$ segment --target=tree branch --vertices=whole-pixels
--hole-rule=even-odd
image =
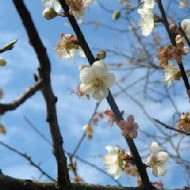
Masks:
[[[26,90],[26,92],[17,99],[10,103],[0,103],[0,115],[4,114],[7,111],[12,111],[19,107],[22,104],[28,99],[32,96],[39,90],[42,88],[43,84],[43,80],[38,80],[35,84]]]
[[[23,180],[17,179],[7,176],[5,176],[1,174],[0,177],[0,186],[2,190],[58,190],[58,189],[55,183],[42,183],[36,182],[29,180]],[[74,190],[143,190],[143,188],[133,187],[125,187],[109,186],[105,186],[86,184],[74,183],[71,185],[71,189]],[[68,190],[66,189],[61,189],[64,190]]]
[[[176,37],[174,33],[171,32],[169,28],[169,24],[166,16],[165,11],[163,7],[162,2],[161,0],[158,0],[158,6],[160,10],[162,16],[162,20],[166,30],[169,36],[171,42],[173,46],[176,46],[175,36]],[[186,88],[189,99],[190,101],[190,87],[189,83],[184,67],[182,62],[178,63],[180,62],[177,62],[180,69],[183,80]]]
[[[134,143],[133,139],[132,139],[128,137],[124,138],[126,139],[128,145],[134,159],[135,163],[137,167],[142,180],[142,184],[145,186],[149,187],[151,190],[149,179],[147,174],[146,169],[143,165],[141,158]],[[68,19],[79,41],[79,43],[85,54],[91,66],[96,60],[91,51],[85,39],[83,34],[80,29],[79,25],[77,24],[76,20],[73,15],[68,15]],[[121,112],[120,112],[116,103],[110,91],[109,92],[109,96],[108,94],[107,100],[118,121],[123,120],[123,118]],[[65,12],[69,12],[69,8],[67,4],[66,5],[65,0],[59,0]]]
[[[53,152],[56,159],[57,164],[58,180],[58,187],[64,189],[62,188],[69,189],[70,187],[70,183],[68,171],[67,167],[67,163],[65,153],[62,146],[63,142],[63,141],[57,119],[57,114],[56,107],[57,97],[54,95],[51,84],[50,72],[51,70],[50,61],[47,55],[46,50],[39,36],[31,17],[23,1],[24,0],[13,0],[13,2],[18,12],[29,37],[30,43],[33,47],[38,58],[39,62],[39,77],[44,81],[44,85],[42,91],[43,96],[45,100],[47,113],[47,121],[49,124],[51,136],[52,138]]]
[[[164,123],[158,120],[159,119],[151,118],[157,123],[158,123],[163,126],[167,129],[169,129],[180,133],[184,134],[188,136],[190,136],[190,133],[188,133],[186,132],[175,128],[167,125]]]

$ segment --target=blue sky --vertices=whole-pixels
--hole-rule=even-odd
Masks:
[[[74,33],[65,18],[57,18],[48,22],[42,17],[43,5],[41,1],[34,0],[32,1],[26,1],[28,9],[31,11],[32,17],[43,41],[47,48],[52,65],[52,83],[55,94],[59,97],[57,106],[59,123],[64,140],[64,147],[66,151],[72,152],[83,132],[82,128],[88,121],[95,107],[96,101],[92,100],[79,99],[75,94],[71,94],[79,83],[79,65],[88,62],[85,58],[76,57],[69,60],[63,59],[59,59],[56,53],[53,49],[59,40],[60,33]],[[0,86],[4,92],[4,97],[2,102],[10,102],[19,96],[30,86],[34,83],[33,78],[33,73],[37,73],[38,62],[33,50],[29,44],[25,31],[11,1],[2,0],[0,8],[0,47],[13,40],[18,39],[17,43],[12,51],[1,54],[7,61],[7,66],[0,69],[1,75]],[[44,100],[39,92],[13,112],[7,112],[1,119],[7,131],[6,135],[0,135],[0,140],[31,156],[36,163],[41,163],[41,167],[54,178],[56,177],[56,166],[51,147],[36,134],[28,125],[24,119],[24,116],[28,117],[32,122],[49,140],[50,138],[49,130],[45,118],[45,109]],[[86,138],[78,152],[81,157],[99,165],[103,169],[103,164],[101,160],[100,155],[106,154],[104,147],[108,145],[118,145],[127,150],[126,142],[121,136],[118,127],[109,127],[104,119],[95,129],[94,138],[89,142]],[[130,47],[123,41],[129,38],[126,36],[122,37],[116,32],[112,32],[106,29],[97,29],[93,26],[80,25],[94,54],[97,52],[96,48],[104,49],[122,47],[121,50],[125,51]],[[11,152],[3,147],[0,147],[1,160],[0,161],[0,168],[4,174],[20,178],[25,178],[38,179],[40,174],[36,169],[29,165],[27,161]],[[152,123],[145,117],[138,105],[137,105],[123,94],[115,99],[120,109],[125,111],[125,115],[134,114],[137,121],[142,129],[154,133],[156,130]],[[139,101],[146,105],[146,110],[152,116],[164,121],[170,121],[174,111],[170,102],[164,100],[162,104],[150,101],[139,95]],[[167,187],[174,188],[186,185],[184,173],[183,169],[171,160],[168,164],[168,174],[164,177],[157,178],[162,180]],[[86,165],[79,163],[79,174],[86,182],[104,184],[115,184],[109,178]],[[92,6],[86,10],[86,17],[84,21],[99,19],[102,23],[108,23],[118,27],[123,26],[125,22],[123,20],[120,25],[112,21],[111,15],[102,11],[95,1]],[[189,105],[184,88],[181,88],[181,96],[174,97],[175,102],[181,112],[188,111]],[[145,139],[140,132],[139,138],[135,141],[140,149],[151,143],[152,139]],[[135,186],[135,180],[123,175],[120,180],[123,185]],[[105,99],[98,110],[110,109]],[[121,59],[112,56],[105,59],[105,61],[121,61]],[[117,1],[112,1],[112,10],[119,8]],[[136,70],[135,75],[139,77],[145,72],[142,70]],[[149,172],[151,181],[158,180]],[[123,71],[122,73],[115,73],[117,77],[127,74]],[[111,89],[114,93],[119,90],[116,86]],[[127,82],[132,82],[135,78],[129,78]],[[143,155],[147,155],[147,152],[142,152]],[[105,4],[111,1],[105,0]],[[48,180],[44,176],[42,180]],[[181,82],[177,87],[177,88],[183,83]],[[148,36],[148,40],[152,39]],[[175,181],[176,177],[179,181]]]

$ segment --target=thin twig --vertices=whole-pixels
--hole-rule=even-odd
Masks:
[[[114,182],[120,186],[122,186],[120,182],[118,180],[114,179],[114,177],[110,175],[107,175],[107,172],[104,172],[106,171],[100,168],[94,164],[90,163],[89,161],[85,160],[79,156],[75,154],[74,156],[73,154],[73,157],[87,165],[91,166],[91,167],[96,169],[100,172],[102,173],[114,181]],[[31,126],[34,131],[46,142],[51,146],[52,146],[51,142],[47,139],[48,138],[44,136],[31,121],[25,116],[24,117],[24,118],[29,125],[30,126]],[[70,156],[74,153],[72,153],[65,151],[68,156]]]
[[[177,129],[173,127],[169,126],[162,122],[157,119],[153,118],[152,119],[157,123],[158,123],[166,128],[180,133],[184,134],[188,136],[190,136],[190,133],[188,133],[184,131]]]
[[[28,161],[29,161],[30,164],[36,168],[44,175],[51,180],[55,182],[55,179],[54,179],[48,174],[38,165],[33,161],[32,161],[31,157],[26,154],[22,153],[14,148],[8,145],[1,141],[0,140],[0,144],[8,149],[13,152],[24,158]]]
[[[82,136],[76,146],[76,147],[73,152],[71,156],[71,160],[72,158],[76,153],[77,151],[80,147],[80,146],[84,139],[86,135],[86,132],[84,132]],[[88,120],[88,125],[90,125],[93,119],[93,118],[95,115],[100,104],[100,102],[97,102],[92,115],[89,121]]]
[[[49,139],[46,138],[38,129],[25,115],[24,117],[25,121],[29,124],[30,128],[31,126],[33,130],[43,139],[51,146],[52,146],[52,144]]]

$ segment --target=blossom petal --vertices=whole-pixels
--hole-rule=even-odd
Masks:
[[[164,176],[165,175],[167,171],[164,165],[161,166],[163,167],[159,167],[157,168],[158,174],[158,176]]]
[[[107,88],[109,88],[115,84],[115,75],[111,73],[106,73],[106,75],[104,77],[104,84],[105,84]]]
[[[86,83],[86,84],[91,82],[93,77],[94,76],[93,71],[91,67],[85,67],[85,68],[81,70],[80,75],[80,79],[82,83]]]
[[[144,0],[144,4],[143,8],[149,8],[153,9],[154,7],[154,0]]]
[[[114,153],[118,152],[118,147],[106,146],[105,148],[108,152],[109,154],[114,152]]]
[[[153,175],[157,177],[158,175],[158,168],[157,167],[153,167],[152,170]]]
[[[91,95],[89,94],[93,93],[93,86],[90,84],[86,84],[82,83],[80,86],[80,91],[85,94],[87,95]]]
[[[146,36],[150,35],[150,34],[152,31],[154,27],[154,15],[152,9],[146,8],[142,8],[144,9],[138,9],[138,11],[137,11],[141,16],[141,25],[142,35]]]
[[[94,0],[84,0],[84,8],[85,8],[92,4]]]
[[[118,169],[116,173],[115,171],[114,178],[114,179],[118,179],[120,177],[122,170],[120,169]]]
[[[169,158],[169,154],[166,152],[158,152],[157,156],[158,160],[164,162],[165,163]]]
[[[100,76],[101,76],[108,72],[108,68],[106,64],[102,61],[97,61],[93,63],[92,68],[97,75]]]
[[[62,9],[62,7],[59,1],[57,0],[55,0],[54,5],[55,11],[58,12]]]
[[[160,148],[157,142],[153,142],[150,146],[150,151],[151,153],[156,154],[159,152]]]
[[[99,90],[94,92],[95,93],[92,93],[93,98],[97,100],[101,100],[107,97],[108,95],[108,89],[107,88],[103,88]]]
[[[185,19],[181,22],[181,26],[184,31],[185,33],[186,31],[186,29],[189,24],[190,26],[190,19]]]

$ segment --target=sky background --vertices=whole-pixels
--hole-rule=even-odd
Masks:
[[[96,105],[96,101],[92,99],[89,101],[85,99],[81,99],[73,93],[80,83],[79,76],[79,65],[87,62],[86,58],[81,58],[77,56],[71,59],[60,59],[54,50],[55,47],[60,38],[60,33],[69,33],[74,34],[68,23],[66,18],[58,18],[48,21],[42,17],[43,5],[41,1],[36,0],[25,1],[44,44],[46,46],[52,66],[52,83],[55,94],[58,98],[57,108],[58,112],[58,118],[62,135],[64,140],[64,147],[66,151],[72,152],[81,136],[83,134],[82,127],[87,124],[90,117]],[[21,95],[24,91],[34,83],[33,74],[37,73],[38,61],[34,52],[28,41],[25,31],[13,5],[11,1],[1,0],[0,13],[0,47],[18,38],[18,41],[13,50],[2,54],[1,57],[5,58],[7,62],[7,67],[0,68],[1,75],[0,86],[4,92],[4,96],[1,102],[10,102]],[[46,119],[44,100],[38,91],[34,96],[13,112],[8,112],[2,116],[1,121],[6,128],[7,135],[0,135],[0,140],[12,146],[21,152],[26,153],[48,173],[56,179],[56,164],[52,152],[52,148],[32,130],[24,118],[25,116],[50,140],[49,128],[45,120]],[[115,126],[110,128],[105,119],[95,126],[94,138],[89,142],[86,138],[83,142],[77,154],[83,158],[103,168],[103,164],[100,156],[106,154],[105,146],[109,145],[113,146],[118,145],[124,149],[128,149],[125,140],[121,137],[119,129]],[[99,29],[90,25],[81,25],[82,30],[90,47],[93,51],[94,55],[98,52],[96,49],[119,48],[124,51],[124,47],[129,49],[129,45],[125,41],[128,37],[126,36],[122,37],[116,32],[111,32],[107,29]],[[27,161],[0,145],[0,168],[4,174],[19,178],[28,179],[38,179],[40,175],[39,171],[31,166]],[[121,95],[115,99],[120,109],[125,111],[125,116],[133,114],[140,127],[144,130],[154,133],[156,130],[143,114],[136,104],[124,95]],[[162,180],[167,188],[176,188],[186,185],[186,177],[182,168],[177,164],[170,160],[167,166],[168,170],[168,174],[163,177],[155,178],[148,169],[151,181]],[[166,120],[172,117],[174,110],[170,102],[164,101],[161,105],[139,96],[139,101],[145,103],[147,112],[152,116],[162,120]],[[79,175],[83,178],[85,182],[104,185],[107,184],[116,185],[110,178],[90,167],[80,162],[79,165]],[[111,15],[102,11],[96,0],[86,11],[86,16],[83,21],[99,20],[103,23],[111,23],[114,27],[116,23],[112,21]],[[184,87],[181,87],[181,96],[174,97],[175,102],[181,112],[188,111],[189,106]],[[152,139],[145,139],[141,133],[136,141],[138,149],[142,149],[146,146],[152,143]],[[122,175],[120,180],[124,186],[135,186],[135,179]],[[114,0],[105,0],[104,4],[110,6],[112,10],[119,8],[118,2]],[[109,109],[108,103],[104,99],[99,109],[100,111]],[[123,59],[111,56],[104,61],[121,61]],[[138,69],[135,74],[139,77],[145,72]],[[117,77],[125,75],[125,70],[120,73],[115,73]],[[127,28],[124,22],[120,21],[119,27]],[[112,93],[119,90],[116,86],[111,89]],[[142,152],[143,156],[147,155],[147,152]],[[42,180],[48,180],[43,175]],[[129,83],[134,80],[129,78]],[[146,40],[151,40],[149,36]],[[189,155],[184,153],[187,158]],[[179,86],[184,83],[180,82]],[[159,26],[156,30],[160,30]],[[165,147],[166,149],[171,147]]]

